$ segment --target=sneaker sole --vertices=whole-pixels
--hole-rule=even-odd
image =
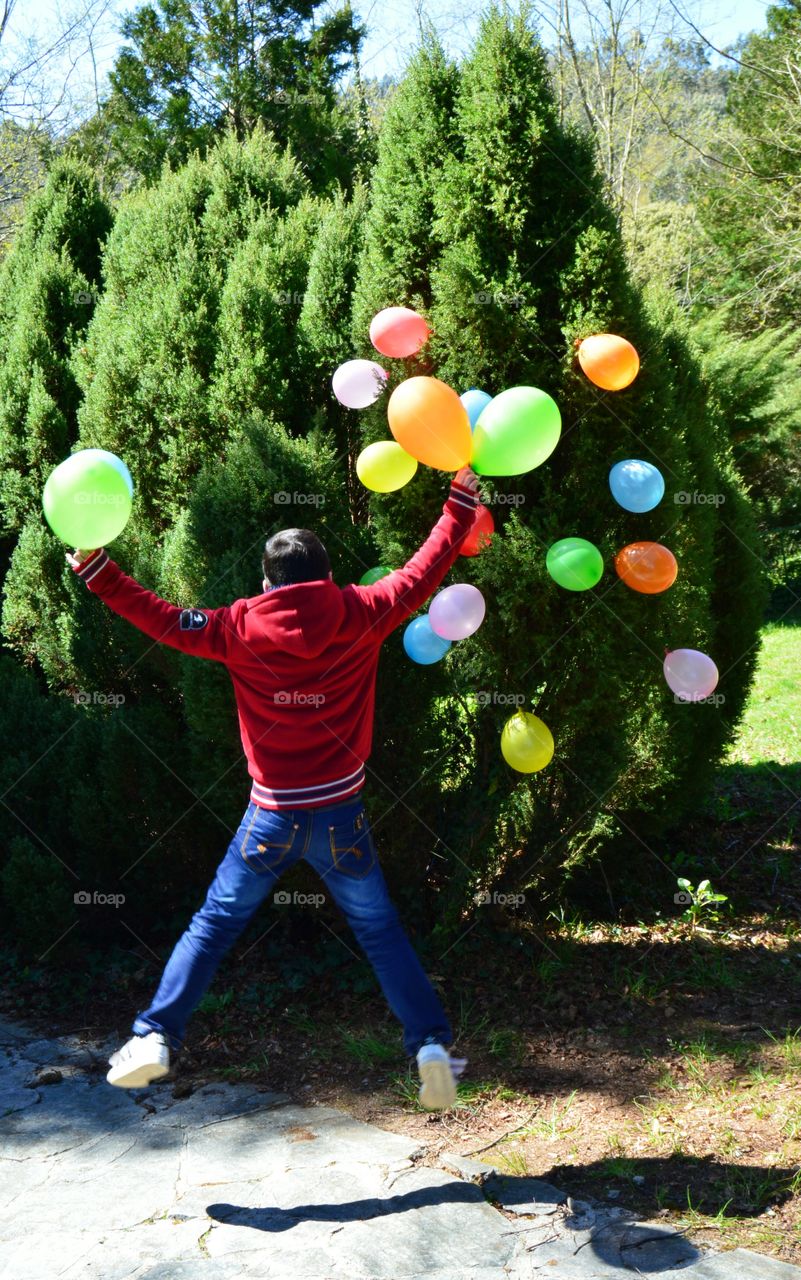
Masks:
[[[160,1063],[150,1063],[124,1067],[112,1067],[105,1078],[109,1084],[125,1088],[139,1087],[147,1084],[168,1074],[170,1069],[168,1065]]]
[[[418,1095],[421,1106],[428,1110],[438,1110],[450,1108],[456,1100],[457,1088],[449,1062],[438,1060],[433,1060],[421,1065],[419,1069],[422,1084]]]

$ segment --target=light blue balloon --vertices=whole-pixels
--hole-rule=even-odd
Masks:
[[[609,483],[612,494],[617,503],[627,511],[638,513],[649,511],[658,505],[665,492],[665,480],[658,468],[645,460],[629,459],[616,463],[611,469],[609,475]]]
[[[460,399],[466,410],[470,421],[471,431],[474,427],[482,411],[490,402],[492,398],[488,393],[475,388],[471,388],[461,395]]]
[[[110,452],[99,448],[82,449],[83,456],[88,459],[92,457],[103,460],[117,469],[125,480],[130,493],[133,497],[133,483],[130,471],[122,459]]]
[[[430,665],[440,660],[451,647],[452,642],[436,634],[432,629],[427,613],[412,620],[404,630],[403,641],[405,651],[412,660],[422,665]]]

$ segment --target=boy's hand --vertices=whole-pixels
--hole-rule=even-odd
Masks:
[[[74,553],[65,553],[65,559],[72,568],[76,569],[97,549],[75,549]]]
[[[469,466],[461,468],[454,477],[454,481],[473,492],[478,492],[478,478]]]

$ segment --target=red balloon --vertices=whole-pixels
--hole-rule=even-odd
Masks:
[[[473,518],[473,522],[461,545],[459,554],[467,556],[476,556],[482,548],[489,545],[495,528],[492,514],[487,507],[479,503],[476,508]]]
[[[424,318],[410,308],[402,307],[388,307],[376,314],[370,324],[370,339],[374,347],[383,354],[390,357],[401,358],[410,356],[418,352],[428,339],[431,332]]]

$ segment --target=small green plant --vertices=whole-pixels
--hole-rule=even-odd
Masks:
[[[368,1031],[353,1032],[344,1028],[340,1028],[344,1051],[349,1057],[366,1066],[376,1066],[386,1062],[397,1060],[401,1052],[399,1043],[395,1037],[382,1037]]]
[[[487,1037],[487,1045],[489,1053],[494,1057],[502,1059],[514,1066],[519,1066],[525,1058],[527,1050],[526,1038],[518,1031],[510,1028],[499,1028],[490,1032]]]
[[[218,994],[210,993],[205,993],[197,1007],[198,1011],[205,1013],[218,1013],[228,1008],[232,1001],[234,993],[232,988],[230,988]]]
[[[681,918],[690,924],[693,935],[701,919],[715,923],[721,918],[715,904],[728,902],[727,895],[714,892],[708,879],[700,881],[696,889],[685,877],[679,877],[677,881],[680,891],[675,897],[676,904],[688,904]]]

